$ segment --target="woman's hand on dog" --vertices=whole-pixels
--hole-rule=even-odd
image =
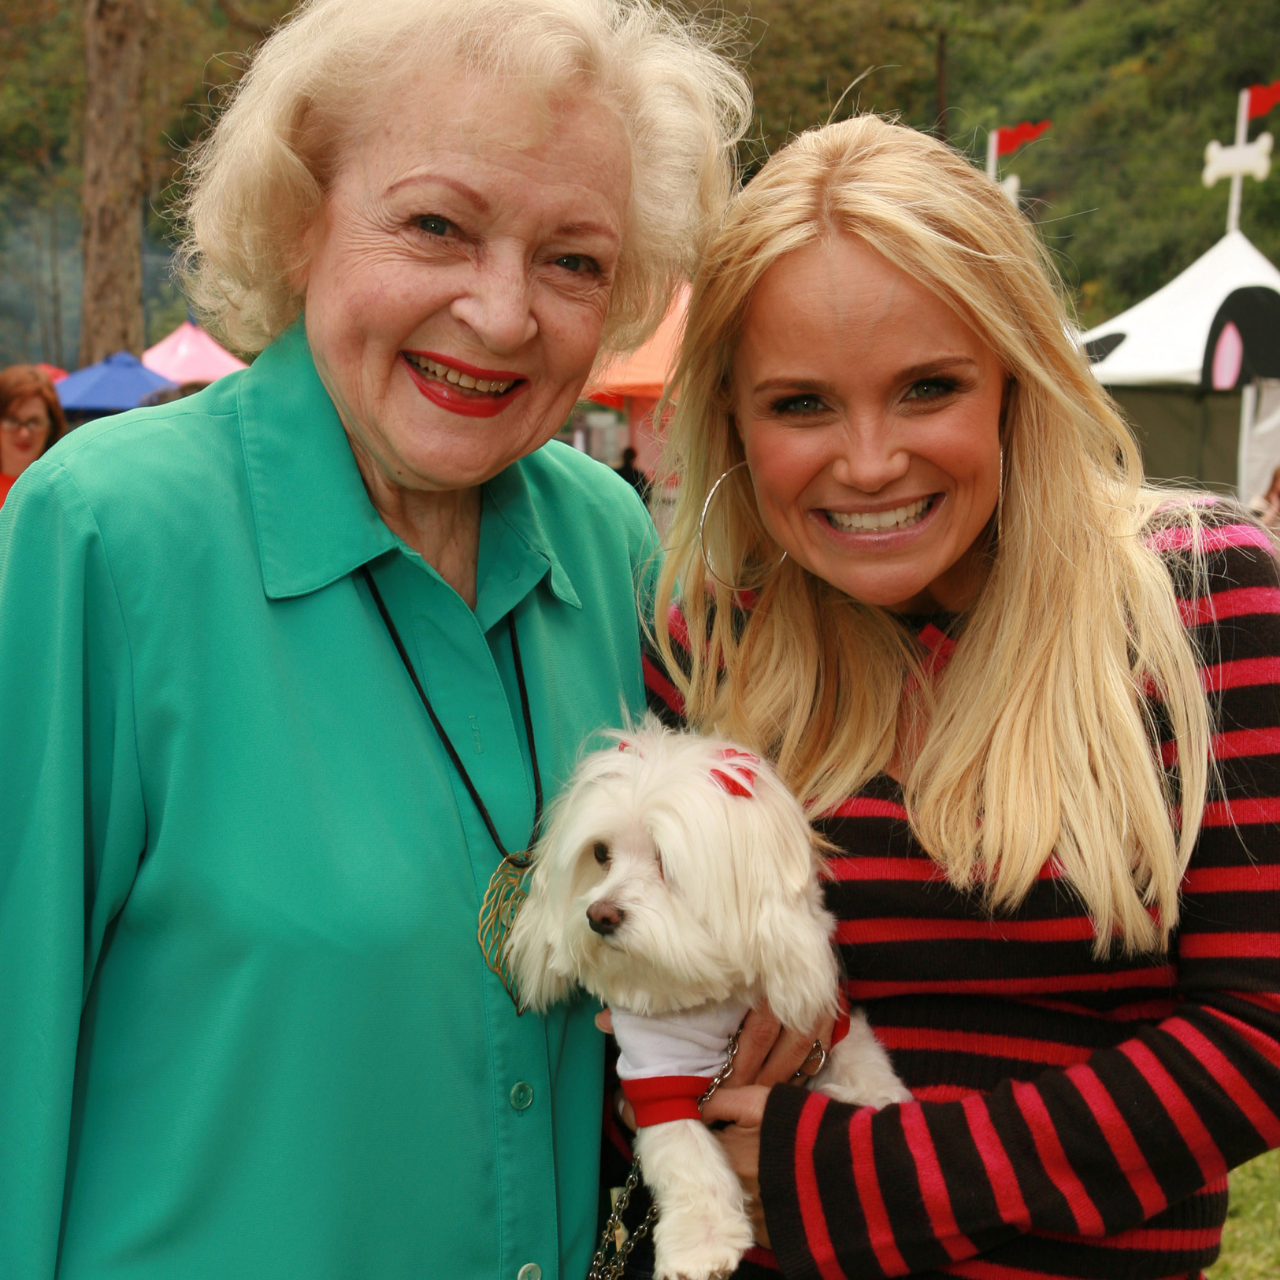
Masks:
[[[730,1080],[713,1094],[702,1110],[705,1122],[728,1122],[728,1127],[715,1133],[747,1196],[747,1205],[756,1242],[767,1249],[770,1245],[759,1188],[760,1132],[771,1086],[792,1081],[808,1060],[816,1041],[829,1048],[835,1020],[829,1019],[805,1034],[783,1026],[767,1007],[749,1012],[739,1036],[739,1046]]]
[[[772,1085],[792,1080],[805,1063],[817,1041],[829,1048],[834,1028],[834,1019],[828,1019],[806,1033],[783,1027],[767,1006],[749,1012],[739,1034],[738,1050],[728,1088],[735,1089],[750,1085]],[[708,1119],[729,1118],[706,1115]]]

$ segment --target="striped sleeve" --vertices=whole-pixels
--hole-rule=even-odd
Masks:
[[[663,657],[653,642],[646,637],[642,658],[647,703],[648,709],[670,728],[687,729],[684,700]],[[687,670],[689,643],[688,631],[683,614],[674,603],[668,611],[668,631],[674,658]]]
[[[1088,1239],[1159,1236],[1163,1211],[1200,1193],[1222,1195],[1226,1171],[1280,1144],[1280,581],[1259,529],[1216,529],[1208,595],[1182,600],[1183,616],[1201,656],[1202,678],[1213,695],[1216,717],[1213,747],[1220,773],[1183,888],[1180,926],[1173,952],[1178,1000],[1172,1017],[1134,1025],[1126,1037],[1072,1065],[942,1100],[891,1106],[879,1112],[847,1106],[796,1088],[773,1089],[762,1131],[760,1181],[770,1237],[783,1274],[796,1278],[883,1277],[940,1271],[976,1279],[993,1272],[980,1256],[1021,1237]],[[1160,1239],[1159,1249],[1177,1253],[1177,1241]]]

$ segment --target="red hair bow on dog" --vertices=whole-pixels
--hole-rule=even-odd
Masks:
[[[753,754],[730,748],[726,748],[718,753],[718,757],[723,763],[724,767],[711,769],[711,777],[722,790],[731,795],[751,799],[758,769],[760,765],[760,759]]]

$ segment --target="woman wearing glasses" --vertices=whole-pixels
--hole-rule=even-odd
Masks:
[[[0,373],[0,506],[21,473],[59,439],[66,429],[65,419],[51,381],[43,372],[33,366],[16,364]]]

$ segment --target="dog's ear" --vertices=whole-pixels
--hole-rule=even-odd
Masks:
[[[838,965],[831,941],[832,919],[816,902],[792,900],[774,901],[762,907],[755,936],[757,970],[763,991],[772,1011],[786,1026],[803,1032],[837,1011]]]
[[[751,851],[738,867],[739,902],[756,979],[775,1014],[790,1028],[805,1030],[837,1009],[838,966],[831,942],[835,920],[824,910],[818,878],[817,840],[803,810],[773,769],[756,761],[751,797],[742,816],[747,825],[739,832],[740,847]]]
[[[546,894],[536,884],[519,908],[504,947],[504,960],[513,978],[520,1007],[541,1012],[568,995],[573,984],[571,978],[558,970],[554,963],[557,925]]]

